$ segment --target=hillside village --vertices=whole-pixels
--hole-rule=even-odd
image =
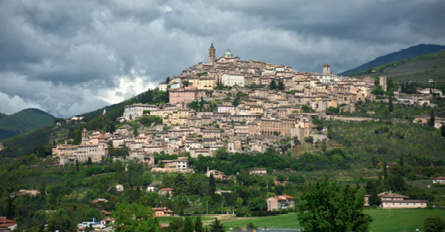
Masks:
[[[327,129],[315,130],[312,121],[314,116],[333,119],[329,109],[337,108],[341,111],[355,112],[355,103],[376,100],[377,96],[371,92],[376,89],[375,79],[369,76],[358,78],[343,77],[331,73],[329,64],[323,64],[323,73],[293,71],[291,67],[254,60],[244,61],[232,54],[228,48],[221,58],[215,58],[216,50],[212,42],[209,51],[209,62],[195,65],[182,71],[180,75],[159,84],[159,91],[169,91],[169,104],[151,105],[141,103],[125,106],[123,115],[117,119],[124,124],[112,133],[82,130],[82,141],[80,145],[58,144],[53,150],[53,156],[58,157],[61,165],[72,163],[76,160],[80,162],[99,162],[105,159],[111,146],[115,148],[126,148],[130,160],[137,159],[155,167],[154,157],[158,154],[179,154],[187,152],[195,159],[198,155],[211,156],[222,147],[231,153],[241,152],[250,153],[264,152],[268,147],[285,151],[306,138],[311,137],[313,142],[327,140]],[[418,89],[419,94],[406,95],[395,91],[397,104],[413,104],[435,106],[429,103],[433,93],[442,94],[437,89]],[[163,119],[146,127],[140,127],[136,132],[125,123],[153,116]],[[190,170],[174,163],[167,167],[152,170],[163,172],[186,172]],[[387,91],[387,79],[383,75],[379,80],[377,87]],[[443,119],[437,118],[434,126],[438,128],[444,123]],[[339,120],[367,120],[358,118],[342,118]],[[413,122],[421,122],[426,118],[418,117]]]

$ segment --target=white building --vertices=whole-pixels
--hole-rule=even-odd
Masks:
[[[427,206],[427,201],[425,200],[412,200],[407,198],[409,197],[402,195],[389,192],[384,192],[377,195],[381,198],[382,205],[380,206],[383,208],[426,208]]]
[[[168,83],[166,82],[160,82],[159,85],[159,90],[162,91],[167,91],[168,85]]]
[[[445,184],[445,177],[444,177],[440,176],[442,177],[437,177],[433,179],[432,183],[435,184],[441,184],[441,185]]]
[[[323,83],[336,82],[341,81],[343,78],[339,76],[332,74],[321,74],[315,73],[311,75],[312,77],[317,79],[321,82]]]
[[[143,104],[134,104],[132,105],[125,106],[123,117],[125,120],[130,121],[138,119],[142,117],[145,111],[157,110],[157,106],[153,105]]]
[[[231,74],[223,74],[221,78],[221,80],[224,86],[233,86],[238,85],[236,86],[244,87],[245,85],[245,79],[243,75]]]

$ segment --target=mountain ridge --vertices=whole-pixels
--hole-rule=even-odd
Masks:
[[[39,109],[33,108],[29,108],[20,111],[16,113],[10,115],[2,114],[0,112],[0,140],[4,140],[20,134],[29,132],[40,128],[46,125],[49,125],[53,123],[55,117],[48,113]]]
[[[420,44],[408,48],[402,49],[399,51],[390,53],[386,55],[378,57],[371,61],[354,68],[341,73],[338,75],[346,76],[375,67],[386,64],[402,60],[419,56],[433,53],[438,52],[445,49],[445,46],[441,45],[427,44]]]

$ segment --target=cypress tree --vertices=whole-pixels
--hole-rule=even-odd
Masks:
[[[389,104],[388,102],[389,108],[389,112],[393,112],[393,104],[392,97],[390,94],[389,99]]]
[[[213,173],[212,173],[209,178],[209,193],[210,195],[214,194],[216,190],[216,186],[215,179]]]
[[[201,219],[202,218],[198,216],[196,219],[195,224],[194,222],[195,232],[204,232],[203,224]]]
[[[431,112],[430,125],[430,126],[434,127],[435,123],[435,117],[433,109]]]
[[[277,88],[276,82],[273,80],[270,82],[270,89],[273,90]]]
[[[184,226],[182,230],[180,231],[185,232],[192,232],[194,231],[194,227],[193,222],[190,217],[186,217],[188,218],[185,218],[184,222]]]

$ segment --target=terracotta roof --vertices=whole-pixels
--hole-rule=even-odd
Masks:
[[[165,188],[163,189],[158,190],[160,191],[174,191],[174,189],[170,188]]]
[[[17,223],[16,221],[8,219],[5,217],[0,217],[0,230],[6,229],[11,226],[16,225]],[[8,229],[7,231],[9,231]]]
[[[292,199],[293,199],[295,198],[288,195],[282,195],[282,197]]]
[[[406,196],[402,195],[388,192],[384,192],[377,195],[380,197],[384,197],[388,198],[386,197],[399,198],[409,198]]]
[[[445,180],[445,177],[437,177],[432,180]]]

